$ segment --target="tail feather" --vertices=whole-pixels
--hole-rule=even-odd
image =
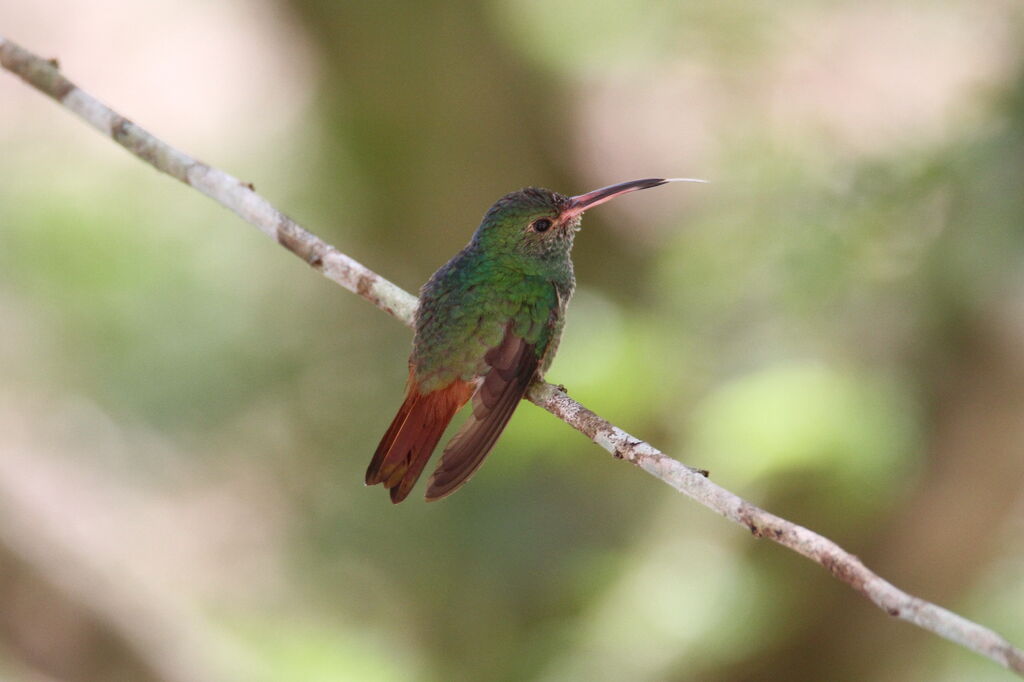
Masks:
[[[392,502],[397,503],[405,499],[417,481],[437,444],[454,415],[469,399],[475,387],[473,383],[457,380],[447,387],[422,395],[411,376],[405,400],[382,439],[367,470],[365,480],[367,485],[384,484],[390,491]]]
[[[386,486],[391,488],[390,474],[394,472],[398,462],[393,459],[385,470],[385,459],[400,431],[407,421],[413,408],[421,397],[417,391],[413,390],[411,377],[403,403],[381,440],[377,448],[365,475],[365,485],[375,485],[384,481]]]

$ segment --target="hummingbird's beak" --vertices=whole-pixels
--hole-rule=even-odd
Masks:
[[[568,206],[562,213],[562,218],[570,218],[580,214],[590,208],[606,202],[619,196],[630,192],[659,186],[671,182],[690,182],[707,183],[705,180],[693,178],[649,178],[624,182],[597,189],[587,193],[575,196],[570,198]]]

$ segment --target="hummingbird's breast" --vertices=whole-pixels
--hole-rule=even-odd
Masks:
[[[510,322],[513,332],[533,346],[538,356],[547,361],[561,331],[565,308],[574,286],[571,263],[565,268],[551,268],[541,263],[524,264],[476,253],[468,246],[434,274],[422,288],[410,363],[421,392],[425,393],[448,385],[456,379],[472,381],[488,370],[483,360],[488,350],[500,344]]]

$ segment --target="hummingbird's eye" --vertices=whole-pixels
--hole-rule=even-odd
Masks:
[[[552,225],[552,220],[545,218],[541,218],[534,221],[531,226],[534,231],[538,233],[542,233],[548,230]]]

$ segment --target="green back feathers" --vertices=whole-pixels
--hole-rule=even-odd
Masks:
[[[441,269],[422,288],[412,360],[421,391],[435,390],[457,379],[468,380],[485,369],[481,364],[486,350],[499,344],[510,319],[515,333],[533,346],[539,357],[550,357],[549,352],[561,331],[563,311],[575,285],[570,253],[579,218],[562,221],[558,220],[569,199],[546,189],[528,188],[502,197],[488,210],[469,244]]]

